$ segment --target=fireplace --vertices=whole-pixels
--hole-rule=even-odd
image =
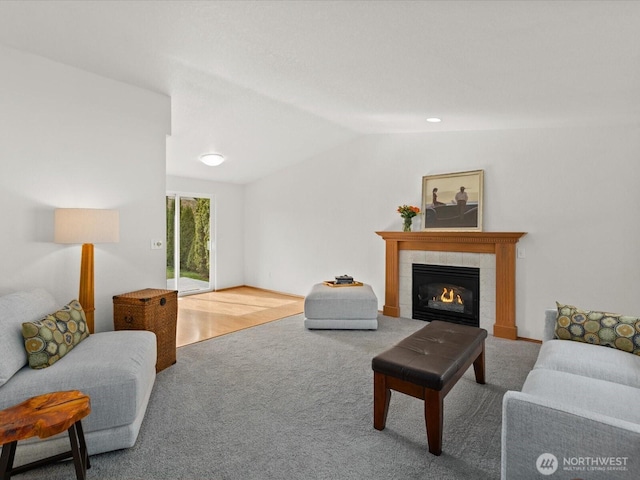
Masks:
[[[439,320],[478,327],[480,326],[480,268],[474,268],[444,265],[412,264],[412,318],[428,321]]]
[[[465,231],[455,232],[437,231],[404,232],[390,231],[375,232],[385,240],[385,301],[382,314],[398,318],[401,314],[401,303],[404,295],[401,289],[400,254],[414,254],[418,252],[452,255],[464,254],[487,254],[492,256],[495,262],[492,275],[487,276],[488,268],[481,267],[481,275],[485,275],[483,286],[491,279],[491,288],[495,288],[495,292],[491,292],[491,299],[486,298],[482,305],[481,320],[493,322],[493,335],[500,338],[516,340],[517,336],[516,315],[516,244],[526,232],[487,232]],[[407,290],[406,308],[409,316],[412,309],[411,285]],[[414,260],[407,265],[406,283],[411,282],[411,263],[418,263]],[[488,288],[483,288],[482,298],[486,296]],[[419,262],[425,264],[430,262],[426,259]],[[490,324],[483,327],[490,331]],[[488,318],[490,310],[494,316]]]

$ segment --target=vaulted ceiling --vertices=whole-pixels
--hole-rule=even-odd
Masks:
[[[168,141],[167,173],[174,175],[245,184],[365,134],[626,124],[640,121],[640,1],[354,1],[4,1],[0,2],[0,44],[170,96],[172,104],[172,133]],[[223,153],[228,160],[219,167],[206,167],[197,160],[200,154],[212,151]],[[442,123],[427,123],[426,117],[442,117]]]

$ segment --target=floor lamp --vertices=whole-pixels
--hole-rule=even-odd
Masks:
[[[54,216],[54,243],[69,244],[82,244],[82,251],[80,275],[79,295],[78,299],[85,313],[89,332],[94,334],[94,243],[115,243],[119,241],[119,214],[117,210],[68,208],[63,209],[55,209]]]

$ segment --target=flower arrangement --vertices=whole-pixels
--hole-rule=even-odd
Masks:
[[[403,219],[403,231],[411,231],[412,218],[416,216],[420,212],[420,208],[413,206],[407,205],[403,205],[398,207],[397,211]]]

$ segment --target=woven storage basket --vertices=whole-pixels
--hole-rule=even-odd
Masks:
[[[113,296],[114,310],[114,329],[119,330],[147,330],[155,333],[157,340],[157,356],[156,371],[158,372],[168,367],[176,362],[176,334],[177,312],[177,290],[144,289],[137,291]]]

